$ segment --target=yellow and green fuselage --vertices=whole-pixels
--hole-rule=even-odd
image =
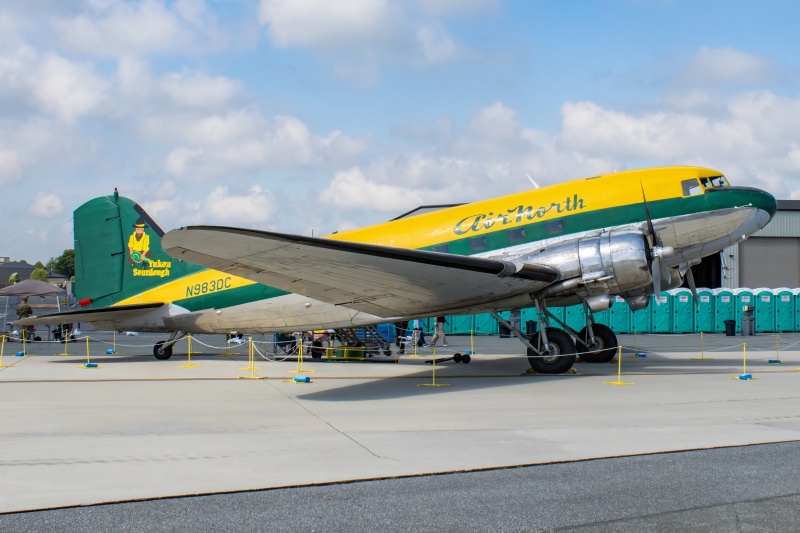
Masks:
[[[492,256],[510,248],[535,247],[537,243],[554,238],[563,239],[609,227],[641,223],[645,219],[644,198],[652,220],[707,213],[751,204],[774,215],[776,202],[768,193],[760,196],[748,188],[716,187],[712,195],[710,179],[721,176],[720,172],[700,167],[665,167],[607,174],[517,193],[370,226],[329,236],[333,239],[454,254]],[[76,294],[86,309],[152,303],[168,304],[179,313],[210,314],[197,319],[198,331],[223,331],[231,328],[257,331],[284,330],[319,324],[369,323],[379,318],[316,302],[315,314],[302,310],[310,306],[300,297],[226,273],[179,261],[165,254],[161,246],[162,229],[135,202],[116,194],[91,200],[75,210]],[[132,249],[137,226],[144,227],[148,250]],[[230,322],[246,316],[246,326]],[[696,187],[687,187],[695,179]]]

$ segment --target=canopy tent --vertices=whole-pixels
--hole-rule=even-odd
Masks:
[[[28,279],[1,289],[0,290],[0,296],[18,296],[22,297],[31,296],[49,296],[65,294],[65,290],[49,283],[36,280]]]

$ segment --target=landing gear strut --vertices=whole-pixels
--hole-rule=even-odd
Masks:
[[[569,334],[559,328],[549,327],[539,328],[537,332],[532,334],[527,338],[516,328],[493,311],[491,313],[497,321],[506,326],[527,348],[527,353],[530,365],[537,372],[545,374],[558,374],[568,372],[576,360],[576,346]],[[548,323],[547,312],[543,302],[536,301],[538,313],[544,323]]]
[[[186,335],[186,333],[179,331],[174,331],[167,341],[159,341],[154,346],[153,353],[157,360],[168,360],[172,355],[173,345]]]

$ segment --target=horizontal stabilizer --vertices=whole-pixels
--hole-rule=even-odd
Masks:
[[[162,241],[163,249],[176,259],[191,262],[325,302],[344,306],[384,317],[422,315],[453,309],[476,306],[515,295],[538,290],[558,279],[559,272],[554,268],[526,265],[519,269],[505,261],[342,241],[243,229],[211,226],[193,226],[167,232]]]
[[[39,316],[33,316],[12,323],[15,325],[27,326],[32,325],[52,325],[76,323],[117,322],[141,315],[158,308],[162,307],[164,303],[150,303],[146,304],[137,304],[124,306],[70,311],[62,312]]]

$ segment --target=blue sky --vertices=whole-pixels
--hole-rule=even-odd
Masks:
[[[722,170],[734,183],[763,187],[781,198],[800,198],[800,75],[796,29],[800,5],[794,2],[628,0],[579,2],[474,0],[26,0],[0,0],[0,181],[6,194],[0,255],[42,262],[72,246],[71,212],[82,203],[114,189],[140,202],[165,229],[201,222],[318,235],[386,220],[421,204],[465,202],[529,188],[527,173],[544,185],[618,169],[675,164],[701,164]]]

